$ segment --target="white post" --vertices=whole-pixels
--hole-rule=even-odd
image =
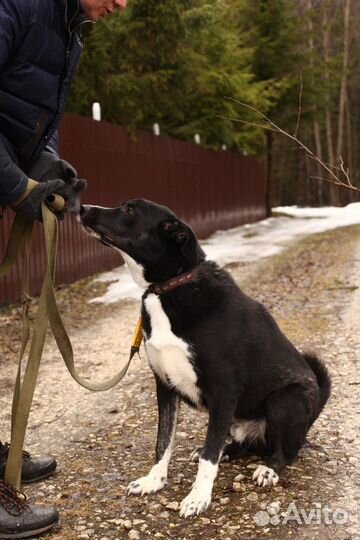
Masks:
[[[153,133],[155,136],[159,136],[160,134],[160,127],[158,123],[154,123],[153,126]]]
[[[200,136],[197,132],[194,136],[194,140],[196,144],[200,144],[201,141]]]
[[[94,102],[92,105],[92,116],[93,120],[97,121],[101,121],[101,107],[99,102]]]

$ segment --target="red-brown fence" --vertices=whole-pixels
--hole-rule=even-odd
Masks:
[[[143,197],[169,206],[203,238],[215,231],[258,220],[265,216],[265,171],[263,162],[253,157],[244,157],[237,153],[212,151],[198,145],[138,131],[133,139],[124,128],[74,115],[66,114],[61,125],[60,135],[62,156],[77,168],[81,176],[88,179],[88,188],[83,197],[83,202],[107,206],[116,206],[121,202],[131,198]],[[61,233],[57,275],[57,283],[69,283],[89,275],[112,268],[122,262],[118,254],[84,234],[80,226],[73,217],[67,216],[61,226]],[[45,263],[41,225],[36,225],[36,233],[33,243],[31,268],[32,274],[32,293],[37,294],[40,289]],[[8,276],[0,278],[0,305],[20,299],[22,257]],[[9,209],[0,223],[0,261],[3,258],[13,216]]]

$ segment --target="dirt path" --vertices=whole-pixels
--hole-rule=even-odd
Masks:
[[[127,496],[125,490],[130,481],[147,472],[152,463],[157,422],[154,382],[144,356],[135,359],[127,376],[115,389],[95,395],[77,386],[67,373],[53,342],[49,340],[46,348],[28,430],[26,447],[34,453],[48,452],[56,455],[60,467],[56,476],[25,490],[37,503],[56,504],[62,515],[61,524],[47,537],[56,540],[92,539],[99,540],[162,538],[225,538],[318,539],[360,540],[359,508],[360,464],[359,364],[360,352],[360,254],[359,227],[350,227],[311,237],[294,245],[283,254],[254,265],[232,264],[229,269],[244,290],[267,305],[289,337],[301,348],[315,350],[326,360],[333,377],[333,393],[330,403],[309,434],[309,441],[292,468],[287,469],[278,486],[272,489],[256,488],[250,480],[256,459],[247,459],[234,464],[222,464],[214,489],[212,506],[204,515],[188,520],[179,517],[178,504],[189,491],[196,474],[196,465],[187,461],[192,449],[203,442],[207,418],[183,406],[177,433],[177,442],[170,470],[169,484],[161,493],[142,498]],[[60,293],[59,297],[71,335],[79,370],[95,379],[107,378],[126,359],[139,308],[137,301],[128,301],[105,307],[86,304],[86,300],[94,294],[92,283],[88,281]],[[9,426],[11,386],[15,371],[16,352],[11,337],[20,324],[14,309],[0,313],[2,372],[0,384],[1,426]],[[244,475],[234,483],[234,477]]]

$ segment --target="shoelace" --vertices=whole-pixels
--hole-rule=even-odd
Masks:
[[[8,456],[9,451],[10,447],[10,444],[6,442],[5,443],[1,443],[0,441],[0,457],[2,457],[6,459]],[[28,460],[32,458],[31,457],[30,453],[25,450],[22,451],[23,458],[24,460]]]
[[[18,491],[4,481],[0,479],[0,505],[5,509],[7,513],[15,517],[21,515],[25,510],[29,508],[26,495]]]

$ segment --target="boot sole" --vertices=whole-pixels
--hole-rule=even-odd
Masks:
[[[21,481],[22,484],[28,484],[37,482],[41,480],[43,480],[51,476],[55,473],[56,467],[54,469],[40,476],[35,477],[28,479],[26,479],[22,478]],[[0,539],[1,540],[1,536]]]
[[[22,476],[21,480],[21,484],[28,484],[40,481],[45,479],[51,476],[55,473],[57,467],[57,463],[52,470],[50,470],[39,476],[25,479]],[[0,476],[0,480],[5,480],[5,470],[1,472]],[[0,539],[1,540],[1,536]]]
[[[1,533],[0,531],[0,540],[7,539],[19,539],[26,538],[44,533],[51,529],[58,521],[58,518],[56,521],[49,525],[45,526],[44,527],[21,533],[22,532],[8,533]]]

